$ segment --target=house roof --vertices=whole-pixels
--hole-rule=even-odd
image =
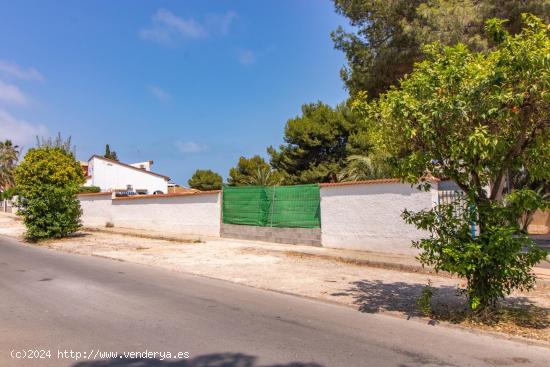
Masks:
[[[100,159],[106,161],[110,163],[117,164],[124,167],[139,171],[146,174],[150,174],[155,176],[164,178],[166,181],[170,180],[170,177],[150,171],[147,171],[131,165],[117,161],[110,159],[104,157],[99,155],[92,155],[88,160],[88,162],[94,158]]]

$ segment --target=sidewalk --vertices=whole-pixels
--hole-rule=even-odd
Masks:
[[[414,256],[407,255],[364,251],[341,249],[336,249],[313,246],[301,245],[287,245],[277,243],[236,239],[213,237],[189,235],[168,234],[163,232],[148,231],[135,229],[117,228],[85,228],[85,231],[118,234],[143,238],[189,243],[196,243],[210,241],[229,241],[256,246],[268,247],[268,249],[262,248],[262,252],[271,251],[285,252],[288,256],[305,257],[314,257],[320,259],[331,260],[349,264],[359,265],[418,273],[422,273],[431,274],[436,272],[432,269],[422,267]],[[444,273],[439,274],[443,276],[448,275]]]
[[[86,228],[86,230],[93,232],[100,232],[133,236],[141,238],[156,239],[179,242],[190,243],[196,243],[208,241],[232,241],[245,244],[252,246],[260,245],[268,248],[262,248],[261,252],[265,254],[269,252],[281,252],[288,256],[292,256],[300,258],[314,258],[334,261],[342,263],[415,273],[428,274],[436,274],[435,270],[430,267],[423,267],[415,257],[410,255],[385,253],[342,249],[337,249],[299,245],[288,245],[257,241],[237,240],[213,237],[187,235],[169,234],[158,232],[132,229],[118,228]],[[541,267],[534,267],[533,270],[537,277],[537,281],[539,285],[550,286],[550,268],[545,266]],[[451,275],[445,272],[438,272],[438,276],[453,278]],[[250,248],[249,251],[254,252]],[[549,263],[545,261],[545,265]]]

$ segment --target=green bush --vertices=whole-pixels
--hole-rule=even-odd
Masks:
[[[27,230],[25,235],[27,240],[34,241],[43,239],[63,237],[76,231],[80,226],[80,219],[81,211],[79,201],[75,197],[84,181],[83,173],[80,166],[71,152],[59,147],[44,146],[29,150],[15,172],[16,187],[19,196],[16,204],[18,208],[18,214],[22,216]]]
[[[98,193],[101,191],[100,187],[96,186],[82,186],[79,188],[79,192],[80,194],[85,193]]]
[[[433,267],[436,271],[440,270],[459,275],[467,280],[467,285],[464,291],[472,309],[493,310],[499,300],[510,294],[514,289],[529,290],[535,285],[535,275],[531,272],[531,268],[546,257],[546,252],[540,249],[536,245],[520,228],[517,218],[531,203],[526,200],[530,195],[526,189],[509,194],[503,203],[494,202],[476,206],[473,202],[467,200],[461,203],[441,205],[433,209],[417,212],[405,211],[403,215],[405,220],[430,233],[430,237],[413,242],[413,247],[423,250],[418,258],[422,263]],[[484,226],[477,235],[472,233],[472,223],[480,223]]]
[[[17,195],[15,186],[10,188],[6,189],[2,192],[0,192],[0,200],[8,200],[12,199],[15,195]]]
[[[428,281],[428,284],[423,288],[420,297],[416,301],[417,308],[421,311],[423,315],[427,317],[432,316],[433,312],[432,307],[432,299],[435,293],[435,289],[432,286],[431,281]]]

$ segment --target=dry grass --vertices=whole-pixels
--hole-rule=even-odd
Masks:
[[[444,321],[465,326],[471,328],[504,333],[510,335],[519,336],[543,341],[550,342],[550,310],[546,308],[540,307],[530,304],[516,306],[502,305],[491,316],[482,319],[473,313],[464,309],[454,310],[450,310],[440,313],[435,311],[431,318],[431,320]]]
[[[459,290],[454,296],[430,300],[427,308],[422,309],[423,302],[417,302],[417,311],[427,316],[433,322],[441,321],[459,325],[470,328],[504,333],[510,335],[550,342],[550,308],[535,305],[526,298],[518,296],[512,296],[499,303],[496,309],[486,311],[481,313],[470,310],[463,294]],[[429,286],[424,289],[431,289],[437,296],[438,290]]]

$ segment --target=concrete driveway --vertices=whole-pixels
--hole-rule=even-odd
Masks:
[[[550,366],[550,349],[472,332],[379,315],[361,313],[349,308],[282,294],[259,290],[222,281],[172,272],[151,267],[80,255],[62,253],[21,244],[11,239],[0,236],[0,366],[76,366],[81,367],[124,366],[252,367],[389,366]],[[36,351],[45,358],[14,359],[10,356]],[[163,360],[161,353],[181,354],[179,360]],[[131,359],[109,353],[138,352]],[[157,353],[154,358],[146,358],[146,353]],[[39,351],[50,351],[49,358]]]

